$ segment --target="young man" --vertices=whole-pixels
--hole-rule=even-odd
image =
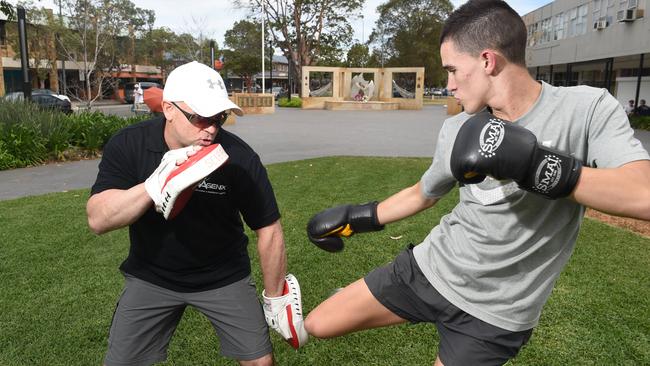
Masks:
[[[105,365],[147,365],[165,360],[168,343],[187,306],[193,306],[210,320],[220,340],[221,354],[236,359],[242,365],[271,365],[273,361],[267,322],[298,347],[306,341],[301,315],[299,288],[294,276],[287,274],[284,241],[278,208],[271,184],[257,154],[240,138],[220,128],[230,111],[242,115],[241,109],[229,100],[223,81],[217,72],[202,64],[192,62],[181,66],[170,72],[163,94],[162,108],[164,115],[123,129],[113,136],[104,149],[97,179],[87,205],[88,223],[93,232],[100,234],[129,225],[131,246],[128,257],[120,267],[125,277],[125,285],[112,319]],[[226,163],[200,181],[184,208],[174,218],[160,215],[160,191],[156,183],[170,163],[174,171],[203,147],[218,143],[229,157]],[[247,250],[248,238],[245,234],[240,215],[249,227],[255,231],[264,285],[264,310],[260,304],[251,275],[250,259]],[[291,307],[291,322],[285,312],[287,306]],[[175,177],[188,173],[188,169]]]
[[[304,324],[309,334],[322,338],[335,337],[359,330],[409,322],[434,322],[441,338],[435,365],[500,365],[513,358],[529,339],[556,280],[571,255],[586,206],[617,215],[650,220],[650,157],[634,137],[623,108],[606,90],[583,86],[559,88],[532,79],[525,65],[526,29],[519,15],[504,2],[495,0],[470,0],[449,17],[441,33],[442,66],[448,71],[448,88],[463,105],[465,112],[446,120],[439,135],[433,162],[418,183],[397,193],[378,204],[340,206],[323,211],[312,218],[307,229],[311,241],[325,250],[336,251],[343,249],[342,236],[382,229],[384,225],[410,216],[431,207],[460,181],[460,202],[419,245],[406,249],[389,264],[373,271],[323,302],[310,313]]]

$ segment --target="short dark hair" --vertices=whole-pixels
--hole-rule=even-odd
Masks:
[[[440,44],[449,39],[453,42],[458,51],[476,56],[486,48],[497,50],[511,62],[526,67],[525,55],[527,36],[526,28],[522,19],[505,1],[497,0],[470,0],[452,13],[446,21],[441,33]]]

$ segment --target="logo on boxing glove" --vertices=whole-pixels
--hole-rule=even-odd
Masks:
[[[534,189],[539,192],[543,193],[547,193],[556,187],[558,184],[562,175],[562,170],[561,159],[555,155],[551,154],[546,156],[538,166],[535,173],[534,184]]]
[[[482,156],[489,158],[495,155],[498,148],[501,144],[504,138],[505,134],[505,129],[502,121],[495,119],[490,118],[489,122],[484,126],[480,134],[479,139],[479,143],[480,147],[479,152]]]

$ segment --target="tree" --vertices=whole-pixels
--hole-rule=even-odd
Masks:
[[[235,73],[245,80],[248,90],[251,90],[254,75],[261,70],[261,61],[262,53],[260,45],[262,35],[261,32],[261,23],[243,20],[235,23],[232,29],[226,31],[224,38],[224,46],[231,48],[225,54],[226,61],[225,71]]]
[[[292,1],[282,0],[234,0],[236,5],[249,7],[253,13],[260,14],[262,10],[272,38],[289,62],[289,67],[293,69],[294,74],[301,80],[301,67],[315,64],[323,59],[331,61],[340,60],[343,48],[349,45],[352,39],[352,28],[348,19],[351,15],[359,12],[365,0],[296,0]]]
[[[161,68],[161,72],[166,75],[175,67],[177,63],[188,60],[185,56],[185,42],[181,42],[180,37],[168,28],[163,27],[153,29],[145,34],[136,44],[136,51],[139,56],[139,62],[155,65]],[[186,35],[190,38],[192,36]]]
[[[194,60],[209,65],[211,60],[210,47],[210,41],[214,38],[212,32],[206,32],[207,27],[207,17],[201,17],[199,18],[192,16],[189,23],[186,22],[182,33],[177,40],[183,45],[184,53],[181,58],[190,61]]]
[[[439,51],[439,38],[444,22],[453,10],[453,6],[449,0],[390,0],[377,8],[379,16],[369,40],[379,49],[386,66],[416,67],[421,66],[425,67],[425,85],[434,86],[445,85],[447,76],[441,66]]]
[[[106,83],[115,86],[114,80],[111,80],[111,72],[119,70],[120,61],[123,60],[123,52],[121,58],[119,50],[123,50],[118,43],[121,34],[129,31],[129,25],[139,22],[133,17],[143,17],[145,24],[153,24],[153,13],[136,7],[130,0],[63,0],[62,5],[62,11],[68,23],[59,27],[59,44],[66,60],[78,65],[83,85],[71,86],[72,96],[79,100],[85,100],[89,109],[96,99],[102,95]]]
[[[356,43],[348,50],[346,60],[345,67],[366,67],[370,58],[368,46],[360,43]]]
[[[136,41],[137,38],[144,38],[144,34],[151,32],[155,19],[155,13],[153,10],[149,10],[136,7],[131,3],[126,6],[126,8],[122,10],[126,19],[128,19],[128,26],[127,26],[130,44],[126,49],[128,50],[126,59],[122,59],[120,63],[130,63],[132,72],[134,76],[132,78],[135,83],[136,80],[135,75],[135,65],[139,62],[141,62],[146,59],[146,52],[137,52]]]

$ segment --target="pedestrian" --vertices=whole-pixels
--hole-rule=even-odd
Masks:
[[[135,113],[139,112],[141,106],[144,102],[144,93],[142,88],[141,87],[140,83],[136,83],[134,86],[134,102],[132,107],[132,111]]]
[[[634,114],[635,110],[635,105],[634,100],[629,100],[627,105],[625,107],[625,111],[628,116],[630,116]]]
[[[448,88],[463,105],[464,112],[447,119],[441,128],[432,163],[420,181],[380,202],[334,207],[316,214],[307,225],[309,240],[327,251],[343,250],[342,238],[358,233],[382,230],[385,225],[408,217],[433,206],[459,182],[460,201],[418,246],[409,246],[390,263],[373,271],[325,300],[310,313],[304,322],[308,333],[319,338],[332,338],[360,330],[398,324],[425,322],[436,324],[440,340],[435,365],[501,365],[512,359],[529,340],[556,280],[572,254],[586,207],[617,215],[650,220],[650,156],[634,137],[627,118],[618,101],[605,90],[586,86],[556,87],[533,79],[526,68],[525,59],[527,31],[521,17],[502,0],[470,0],[453,12],[447,19],[441,32],[440,47],[442,66],[448,73]]]
[[[163,93],[163,116],[127,127],[116,133],[104,147],[98,175],[87,204],[88,224],[98,234],[129,226],[130,252],[120,267],[125,279],[124,289],[118,301],[110,329],[105,365],[146,365],[165,361],[167,346],[186,308],[192,306],[209,319],[219,338],[222,355],[236,360],[242,365],[271,365],[273,360],[267,322],[297,348],[307,340],[302,323],[300,291],[296,277],[286,274],[286,255],[279,210],[267,173],[256,152],[237,136],[221,128],[230,112],[242,115],[241,109],[229,100],[223,81],[217,72],[202,64],[191,62],[178,67],[169,74]],[[175,180],[192,170],[182,164],[217,143],[229,159],[226,163],[200,181],[182,210],[174,218],[161,215],[165,211],[159,183],[172,176],[167,167],[171,165]],[[244,231],[243,221],[256,233],[264,290],[264,306],[260,305],[251,273],[251,264],[247,249],[249,240]]]

